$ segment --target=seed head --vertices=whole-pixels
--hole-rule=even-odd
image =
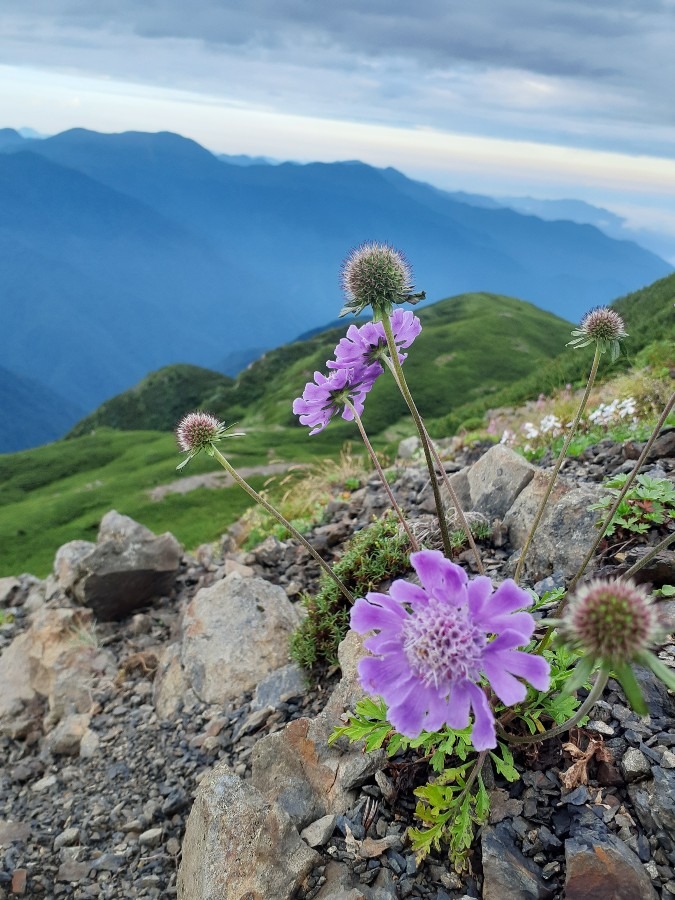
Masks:
[[[619,342],[627,335],[622,317],[612,309],[607,307],[598,307],[589,311],[583,318],[579,328],[572,331],[572,335],[575,339],[567,344],[577,349],[595,343],[603,353],[609,348],[612,360],[616,359],[619,354]]]
[[[561,632],[588,655],[611,666],[629,663],[646,651],[658,637],[661,630],[658,612],[645,588],[629,580],[617,579],[605,580],[595,579],[579,588],[569,603],[561,625]]]
[[[176,430],[176,437],[180,450],[186,452],[197,452],[212,444],[220,435],[224,426],[213,416],[204,412],[194,412],[186,415],[179,423]]]
[[[368,306],[372,307],[376,320],[385,315],[390,315],[394,305],[406,302],[416,303],[425,296],[424,292],[413,294],[412,270],[404,255],[386,243],[370,242],[363,244],[351,251],[343,264],[341,278],[342,286],[347,298],[347,303],[340,313],[341,316],[351,312],[356,316]]]

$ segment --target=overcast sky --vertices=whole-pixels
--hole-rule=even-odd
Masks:
[[[675,0],[395,0],[325,2],[315,0],[61,0],[0,0],[0,124],[52,133],[79,125],[103,131],[170,130],[188,135],[213,150],[302,160],[359,158],[378,165],[391,165],[444,187],[495,194],[528,194],[544,197],[577,196],[629,215],[631,222],[675,232]]]

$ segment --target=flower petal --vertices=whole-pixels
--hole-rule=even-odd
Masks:
[[[449,561],[439,550],[423,550],[410,554],[410,560],[427,592],[456,606],[463,605],[466,601],[466,587],[468,579],[466,574],[461,567]]]
[[[485,654],[493,654],[502,651],[514,649],[523,645],[522,633],[516,630],[507,629],[502,632],[491,642],[485,648]]]
[[[507,632],[520,635],[520,641],[512,646],[519,646],[528,643],[533,633],[536,626],[536,622],[531,614],[527,612],[518,612],[504,615],[491,617],[483,616],[480,625],[487,631],[498,635]]]
[[[404,736],[414,738],[418,737],[423,729],[423,724],[426,711],[424,705],[420,703],[418,690],[419,682],[415,679],[410,690],[402,697],[400,693],[394,705],[389,706],[388,715],[391,725]]]
[[[460,730],[465,728],[469,725],[470,704],[470,693],[466,686],[472,683],[467,680],[453,684],[448,700],[445,721],[449,728]]]
[[[405,657],[402,653],[397,654],[391,653],[384,657],[365,657],[359,661],[357,668],[361,685],[367,693],[379,695],[383,697],[387,703],[396,702],[403,688],[412,677],[409,666]]]
[[[480,617],[493,591],[493,587],[491,579],[486,576],[479,576],[468,582],[469,608],[473,618],[478,624],[482,621]]]
[[[390,596],[399,603],[404,604],[408,604],[413,607],[427,605],[429,598],[425,591],[419,586],[404,580],[396,580],[391,585],[389,589]]]
[[[511,578],[500,585],[491,598],[476,611],[475,619],[476,623],[484,626],[486,630],[494,632],[502,629],[504,625],[498,627],[494,624],[502,621],[502,617],[530,606],[533,601],[530,594],[517,586]]]
[[[507,706],[512,706],[523,701],[527,693],[526,687],[504,668],[501,662],[500,655],[489,657],[486,653],[483,663],[483,669],[493,690],[502,702]]]
[[[514,675],[526,679],[536,690],[547,691],[550,685],[550,666],[547,660],[537,654],[516,650],[503,650],[493,654],[492,661]],[[488,658],[486,653],[485,662]]]
[[[374,603],[362,598],[358,598],[351,609],[350,624],[352,630],[362,634],[373,630],[392,629],[399,630],[407,614],[398,605],[395,610],[388,605]],[[396,611],[401,610],[402,616]]]
[[[474,714],[474,724],[471,735],[474,748],[478,751],[495,748],[497,744],[494,716],[486,695],[482,689],[468,680],[465,686],[470,698]]]

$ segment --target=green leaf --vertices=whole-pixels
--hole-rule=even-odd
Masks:
[[[481,775],[478,775],[478,788],[475,799],[475,812],[478,823],[481,823],[487,819],[490,807],[490,800]]]
[[[640,661],[650,668],[655,675],[665,684],[668,689],[675,692],[675,673],[671,668],[667,666],[654,654],[648,651],[644,651],[640,656]]]
[[[578,661],[571,675],[564,684],[562,691],[564,695],[568,696],[581,687],[587,682],[591,673],[596,665],[596,662],[592,656],[583,656]]]
[[[621,686],[632,709],[640,715],[648,715],[648,709],[639,684],[629,663],[624,663],[614,668],[614,673]]]

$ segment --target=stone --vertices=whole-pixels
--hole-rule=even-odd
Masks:
[[[621,760],[620,767],[626,781],[633,782],[641,780],[650,776],[651,772],[651,766],[649,761],[646,757],[640,750],[631,748],[623,756]]]
[[[31,670],[28,652],[31,642],[29,634],[25,632],[16,636],[0,656],[0,683],[2,687],[0,694],[0,733],[4,733],[3,719],[9,728],[12,721],[20,712],[24,706],[34,698],[35,692],[31,684]]]
[[[332,835],[336,825],[337,815],[328,815],[322,817],[304,828],[300,835],[305,842],[312,848],[325,845]]]
[[[181,662],[188,683],[201,700],[208,703],[223,704],[255,688],[264,676],[289,663],[289,639],[300,621],[300,615],[281,588],[257,577],[221,581],[199,591],[187,607],[184,617]]]
[[[628,785],[628,792],[637,814],[646,831],[653,832],[662,830],[675,835],[675,770],[654,766],[652,770],[652,780]]]
[[[15,601],[22,587],[20,579],[10,576],[0,578],[0,607],[6,607],[15,605]]]
[[[97,543],[88,547],[84,546],[87,542],[73,542],[60,549],[55,560],[55,574],[64,591],[83,605],[91,609],[98,620],[119,620],[146,604],[151,598],[171,593],[182,555],[182,547],[170,532],[157,536],[144,526],[113,510],[106,514],[101,522]]]
[[[31,834],[31,827],[28,823],[0,820],[0,848],[4,848],[9,847],[13,842],[21,843],[25,843],[29,838]]]
[[[87,727],[84,732],[80,741],[79,754],[81,759],[90,759],[98,753],[100,741],[97,733]]]
[[[419,437],[413,435],[407,438],[402,439],[399,443],[397,453],[397,458],[404,460],[409,460],[413,458],[416,452],[420,449],[421,445]]]
[[[69,847],[77,843],[80,837],[80,830],[76,827],[69,827],[59,834],[54,840],[53,847],[55,851],[60,849],[62,847]]]
[[[589,506],[600,499],[600,488],[595,485],[583,485],[575,488],[563,478],[558,478],[528,552],[525,568],[531,581],[538,581],[555,573],[562,573],[567,579],[575,574],[598,532],[595,526],[598,516],[597,511],[589,510]],[[517,498],[504,517],[504,524],[508,529],[510,540],[515,549],[522,548],[547,487],[550,473],[539,470]]]
[[[164,830],[160,827],[155,827],[150,829],[149,829],[140,834],[139,841],[142,846],[151,847],[155,847],[159,845]]]
[[[26,890],[28,873],[25,868],[15,869],[12,875],[11,888],[13,893],[19,895],[24,894]]]
[[[177,884],[177,900],[219,900],[226,897],[256,900],[290,900],[304,879],[321,858],[301,840],[289,817],[277,804],[267,801],[250,783],[242,781],[222,762],[214,768],[201,782],[187,823]]]
[[[224,563],[224,573],[226,577],[233,574],[237,574],[241,577],[250,577],[254,575],[254,571],[251,567],[230,558],[227,558]]]
[[[46,742],[49,749],[54,755],[79,755],[82,738],[87,731],[90,720],[90,716],[86,714],[73,714],[62,719],[47,737]]]
[[[161,653],[153,684],[153,702],[158,716],[163,719],[172,719],[184,705],[184,700],[189,689],[187,678],[180,661],[181,652],[180,643],[172,643],[165,647]]]
[[[82,880],[86,879],[92,866],[90,862],[79,862],[72,860],[67,860],[60,865],[56,877],[57,882],[77,883]]]
[[[516,846],[512,831],[504,822],[494,826],[484,826],[481,839],[483,872],[483,900],[538,900],[552,896],[552,891],[545,883],[537,866],[525,857]]]
[[[282,703],[293,697],[302,696],[307,688],[307,677],[301,668],[294,663],[289,664],[274,670],[257,685],[251,704],[252,711],[270,707],[276,709]]]
[[[600,835],[594,831],[585,836],[578,831],[576,837],[565,841],[566,878],[565,891],[566,900],[651,900],[657,900],[658,896],[652,885],[649,875],[635,853],[626,844],[613,834]]]
[[[489,449],[468,471],[468,480],[471,498],[471,508],[483,514],[491,521],[495,518],[503,519],[506,514],[522,491],[532,480],[536,471],[535,467],[521,456],[505,446],[498,444]]]
[[[300,718],[288,723],[284,729],[267,735],[256,742],[252,754],[252,783],[271,801],[278,802],[290,816],[298,828],[303,828],[316,819],[329,814],[342,814],[352,806],[355,799],[354,790],[385,766],[386,751],[363,753],[361,745],[343,741],[329,746],[328,739],[346,711],[352,708],[365,695],[358,681],[357,664],[364,651],[361,637],[350,631],[337,652],[343,675],[322,712],[314,719]]]

